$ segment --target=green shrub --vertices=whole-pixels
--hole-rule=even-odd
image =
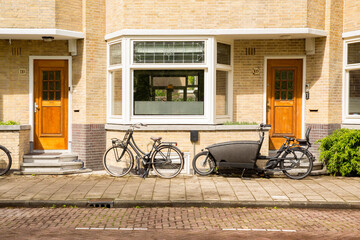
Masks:
[[[320,160],[326,163],[328,173],[336,175],[340,174],[343,176],[347,176],[360,175],[360,130],[343,129],[339,129],[332,134],[316,142],[320,142]]]
[[[0,121],[0,125],[20,125],[20,123],[15,121],[8,121],[6,122]]]

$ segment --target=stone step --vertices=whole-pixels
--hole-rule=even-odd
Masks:
[[[82,162],[78,161],[73,161],[71,162],[50,162],[38,163],[40,162],[32,163],[23,163],[22,165],[22,169],[29,168],[39,168],[44,169],[55,168],[59,168],[64,170],[67,169],[77,169],[82,167]]]
[[[76,160],[78,159],[78,156],[74,154],[62,153],[64,154],[49,154],[45,153],[43,154],[30,154],[24,155],[23,160],[24,163],[31,163],[47,161],[52,162],[50,161],[66,162]]]
[[[92,170],[88,169],[83,169],[83,162],[79,160],[77,155],[70,153],[33,153],[31,154],[24,155],[23,159],[23,163],[20,170],[17,174],[66,174],[88,172]]]
[[[18,171],[14,172],[14,174],[19,175],[61,175],[74,174],[87,173],[93,171],[90,169],[85,169],[79,168],[81,169],[62,170],[58,170],[50,171],[51,170],[43,171],[33,170],[27,169],[24,171]]]

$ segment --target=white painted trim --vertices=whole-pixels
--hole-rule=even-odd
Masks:
[[[0,28],[0,39],[21,39],[38,40],[42,40],[42,36],[53,36],[55,40],[60,40],[79,39],[83,39],[85,35],[81,32],[67,30],[59,29],[30,29],[8,28]]]
[[[342,38],[346,39],[347,38],[360,37],[360,30],[356,30],[354,31],[346,32],[342,34]]]
[[[305,97],[306,73],[306,56],[302,55],[285,55],[283,56],[265,56],[264,59],[264,84],[263,88],[264,92],[263,103],[263,122],[266,123],[266,111],[267,91],[267,60],[276,59],[302,59],[303,61],[303,67],[302,86],[302,132],[301,134],[303,139],[305,137],[305,133],[306,129],[305,130],[306,116],[306,105],[305,107],[306,101]]]
[[[327,36],[327,31],[317,29],[309,28],[249,28],[247,29],[125,29],[121,30],[111,33],[105,35],[105,40],[109,40],[115,38],[125,36],[184,36],[188,35],[199,36],[233,36],[256,39],[258,37],[266,38],[266,36],[273,38],[273,35],[294,35],[295,38],[298,34],[300,38],[309,37],[320,37]]]
[[[133,115],[133,70],[148,70],[165,69],[169,70],[176,69],[195,69],[204,70],[204,98],[209,100],[210,92],[216,91],[213,85],[214,79],[214,73],[210,74],[209,71],[216,71],[214,64],[212,55],[216,54],[213,48],[214,38],[196,37],[186,37],[182,38],[176,37],[161,37],[161,38],[153,36],[154,37],[137,37],[117,39],[108,43],[108,49],[110,43],[114,43],[120,41],[122,42],[122,65],[110,68],[107,62],[108,77],[107,84],[109,88],[107,91],[107,104],[109,105],[107,108],[107,123],[122,124],[127,123],[134,123],[141,122],[151,124],[194,124],[194,120],[198,124],[211,124],[215,122],[214,110],[213,112],[214,103],[204,101],[204,115],[149,115],[145,116],[139,115]],[[205,63],[197,64],[133,64],[133,42],[137,40],[144,41],[164,41],[168,40],[179,41],[188,41],[193,40],[205,42]],[[122,117],[118,116],[111,116],[111,83],[111,74],[108,73],[112,70],[122,68],[122,74],[123,87],[122,92],[123,96],[122,103]],[[109,48],[107,54],[109,55]]]
[[[29,125],[31,126],[30,135],[30,142],[34,142],[34,86],[34,60],[68,60],[68,86],[71,90],[68,93],[68,148],[66,151],[71,152],[72,136],[72,81],[72,57],[70,56],[29,56]]]
[[[343,41],[343,80],[342,78],[343,84],[342,83],[343,88],[342,105],[343,109],[342,110],[342,123],[345,124],[360,124],[360,116],[355,116],[349,115],[349,111],[348,113],[349,107],[349,71],[354,70],[360,70],[360,63],[354,64],[347,64],[348,48],[348,44],[355,43],[360,43],[360,30],[358,31],[350,32],[353,33],[355,32],[359,34],[356,35],[357,38],[348,39]],[[352,37],[355,36],[354,34]],[[343,36],[344,38],[344,33]]]
[[[227,121],[232,121],[233,119],[233,100],[234,102],[233,95],[233,77],[234,55],[234,40],[229,41],[225,40],[224,41],[221,37],[217,37],[219,38],[216,38],[215,47],[215,59],[216,71],[226,71],[228,75],[227,76],[227,105],[228,103],[227,110],[228,114],[226,115],[216,115],[216,82],[214,79],[215,83],[215,110],[216,123],[223,123]],[[231,50],[230,54],[231,58],[230,65],[220,64],[217,63],[217,43],[222,43],[227,44],[231,46],[230,50]],[[216,73],[215,71],[215,75],[216,77]]]

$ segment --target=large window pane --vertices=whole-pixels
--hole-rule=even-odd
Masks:
[[[360,115],[360,70],[355,70],[357,71],[350,71],[349,74],[349,115]]]
[[[120,68],[119,70],[113,71],[111,75],[112,75],[112,87],[113,85],[112,92],[112,115],[122,115],[122,71]]]
[[[110,45],[110,65],[121,64],[121,43],[116,43],[118,44],[114,44]]]
[[[228,101],[227,92],[228,72],[222,71],[216,71],[216,115],[227,115],[228,113]]]
[[[134,115],[204,115],[204,70],[134,70]]]
[[[231,46],[227,44],[219,43],[217,43],[217,63],[219,64],[223,64],[230,65],[231,63]]]
[[[360,42],[358,43],[356,43],[348,44],[348,64],[351,64],[360,63]]]
[[[204,41],[134,41],[134,50],[133,59],[134,63],[204,63]]]

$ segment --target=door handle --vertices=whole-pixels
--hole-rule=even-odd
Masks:
[[[34,112],[36,113],[39,108],[37,107],[39,107],[35,101],[34,104]]]

